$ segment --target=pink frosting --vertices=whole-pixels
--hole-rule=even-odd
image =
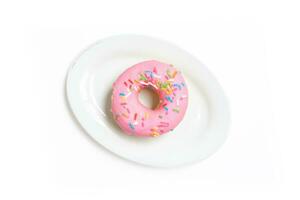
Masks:
[[[124,132],[130,135],[143,136],[158,136],[174,129],[180,122],[183,118],[187,108],[188,102],[188,90],[184,79],[181,73],[171,65],[152,60],[139,63],[129,68],[119,76],[113,85],[112,104],[112,108],[111,108],[115,121]],[[147,108],[139,102],[138,95],[141,90],[149,86],[152,89],[159,95],[160,101],[158,106],[154,110]]]

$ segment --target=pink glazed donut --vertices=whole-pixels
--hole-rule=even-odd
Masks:
[[[173,130],[180,122],[183,118],[187,108],[188,102],[188,92],[185,81],[180,72],[175,69],[172,65],[152,60],[139,63],[129,68],[119,76],[113,85],[112,101],[111,108],[115,121],[124,132],[130,135],[141,136],[150,136],[155,137]],[[141,104],[138,98],[139,92],[145,88],[150,88],[158,94],[159,98],[159,104],[154,110],[148,108]]]

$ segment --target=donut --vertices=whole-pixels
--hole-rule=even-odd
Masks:
[[[182,120],[187,109],[188,103],[188,91],[185,80],[180,72],[172,65],[153,60],[152,60],[139,63],[129,68],[122,73],[113,84],[113,88],[111,102],[111,108],[112,114],[116,122],[123,132],[129,135],[155,137],[166,133],[174,129]],[[153,109],[148,108],[141,103],[138,96],[141,90],[147,88],[152,90],[159,96],[159,104]]]

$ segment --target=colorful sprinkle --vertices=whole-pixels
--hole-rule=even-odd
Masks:
[[[177,73],[177,71],[174,71],[172,75],[172,78],[175,78]]]
[[[147,112],[146,111],[144,115],[146,116],[144,116],[145,120],[149,118],[149,113]]]
[[[151,134],[152,137],[156,137],[160,135],[158,132],[153,131]]]
[[[125,93],[119,93],[119,96],[126,96]]]
[[[134,120],[138,119],[137,118],[137,113],[135,113],[134,116]]]
[[[164,89],[169,87],[168,83],[167,82],[165,83],[161,83],[160,86],[161,88],[165,88]]]
[[[161,123],[157,126],[161,128],[164,127],[168,127],[169,125],[169,123],[165,122],[159,122]]]
[[[151,71],[145,71],[145,73],[144,71],[145,75],[150,76],[151,80],[153,77],[153,72]]]
[[[179,88],[177,89],[181,90],[181,85],[177,84],[178,83],[174,83],[173,86],[174,87]]]
[[[171,97],[170,96],[166,96],[165,99],[172,103],[173,103],[173,101]]]
[[[172,110],[177,113],[179,113],[179,109],[175,108],[172,109]]]
[[[166,72],[169,78],[173,78],[172,77],[170,70],[168,68],[167,72]]]
[[[140,74],[140,80],[147,81],[147,78],[142,74]]]
[[[128,115],[124,113],[121,114],[121,115],[126,118],[128,119]]]
[[[135,128],[133,124],[129,122],[129,126],[133,131]]]

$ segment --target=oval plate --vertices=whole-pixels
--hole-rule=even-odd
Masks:
[[[103,40],[91,46],[82,53],[75,61],[69,70],[67,78],[66,87],[67,96],[71,109],[81,125],[92,138],[109,150],[118,155],[124,158],[141,164],[158,167],[172,167],[191,163],[205,159],[217,150],[226,139],[229,122],[229,111],[228,104],[223,91],[220,85],[204,65],[193,56],[187,52],[174,45],[164,41],[149,37],[132,35],[124,35],[122,36],[114,36]],[[146,60],[157,60],[166,63],[172,64],[183,73],[189,89],[189,104],[188,109],[182,122],[178,125],[174,131],[156,138],[141,138],[125,135],[122,132],[115,123],[110,112],[110,100],[113,81],[127,68],[135,64]]]

